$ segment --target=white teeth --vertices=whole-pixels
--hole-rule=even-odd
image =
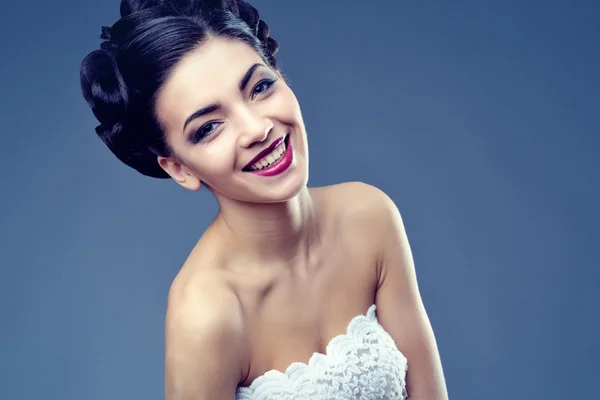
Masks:
[[[268,155],[259,161],[252,165],[252,170],[259,170],[272,164],[279,160],[285,151],[286,147],[285,146],[285,142],[284,142],[278,146]]]

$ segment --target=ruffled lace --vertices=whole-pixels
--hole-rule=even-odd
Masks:
[[[378,322],[376,315],[376,306],[372,305],[365,315],[360,315],[352,319],[347,328],[347,332],[333,338],[327,346],[325,354],[314,353],[307,364],[300,362],[292,363],[284,373],[276,370],[271,370],[256,378],[249,387],[238,386],[236,400],[402,400],[407,398],[405,379],[407,368],[407,359],[397,348],[394,341]]]

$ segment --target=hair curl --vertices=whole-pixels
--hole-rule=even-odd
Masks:
[[[100,123],[96,128],[96,133],[119,160],[143,174],[154,178],[169,178],[168,174],[158,165],[157,156],[170,156],[171,150],[164,139],[164,132],[156,116],[155,110],[156,94],[165,82],[173,67],[189,52],[210,37],[226,37],[242,41],[253,47],[263,58],[268,65],[278,68],[274,56],[278,49],[278,42],[271,38],[267,24],[260,19],[258,11],[244,0],[122,0],[120,8],[121,18],[111,27],[102,26],[100,49],[93,51],[83,59],[80,70],[80,81],[83,95]]]

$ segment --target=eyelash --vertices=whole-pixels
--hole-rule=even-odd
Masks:
[[[194,137],[194,144],[198,143],[203,139],[210,135],[214,129],[204,133],[203,131],[205,131],[207,127],[209,127],[213,125],[217,125],[217,126],[222,122],[213,121],[205,124],[198,129]]]
[[[255,97],[268,91],[277,80],[278,79],[264,79],[257,83],[253,88],[251,96],[253,100]],[[219,126],[222,122],[212,121],[201,126],[196,132],[194,139],[194,144],[199,143],[203,139],[210,135],[214,130],[214,129],[207,132],[203,132],[208,127],[215,125]],[[256,88],[266,86],[262,92],[256,93]]]
[[[264,93],[269,90],[276,81],[278,79],[265,79],[261,81],[257,83],[257,84],[253,89],[252,94],[252,98],[253,98],[257,95]],[[266,84],[266,87],[263,92],[256,94],[256,89]]]

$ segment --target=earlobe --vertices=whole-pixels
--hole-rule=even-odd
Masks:
[[[157,160],[162,169],[170,175],[173,180],[183,187],[189,190],[194,191],[198,191],[202,186],[202,182],[193,174],[189,171],[178,161],[170,157],[165,157],[159,156]]]
[[[202,183],[198,178],[191,174],[186,172],[186,177],[184,182],[183,183],[177,182],[179,183],[184,187],[188,189],[188,190],[195,191],[199,190],[202,186]]]

